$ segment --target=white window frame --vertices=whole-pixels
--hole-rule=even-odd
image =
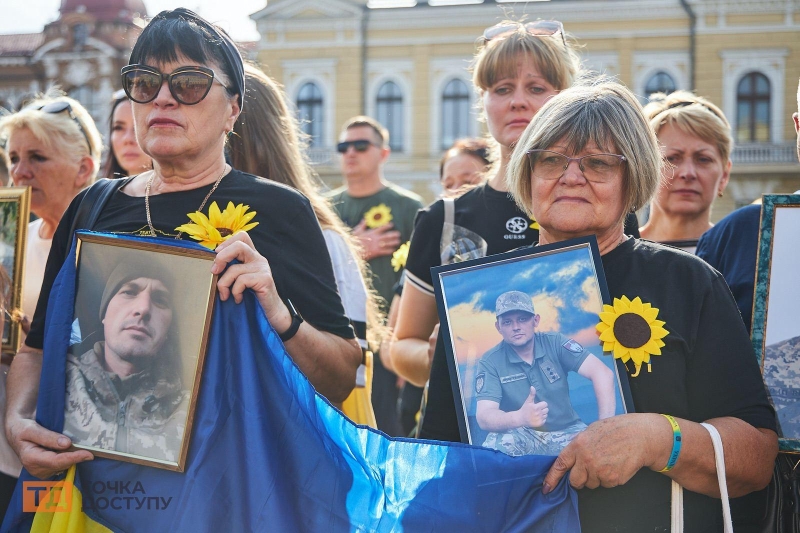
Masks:
[[[459,79],[465,83],[468,88],[473,88],[470,92],[470,114],[471,120],[468,121],[468,136],[475,137],[479,135],[479,124],[478,95],[473,86],[471,76],[467,70],[471,57],[463,56],[440,58],[433,59],[430,63],[430,73],[429,77],[431,81],[429,98],[430,106],[429,129],[430,133],[429,150],[430,155],[434,157],[440,156],[442,152],[441,144],[442,126],[442,98],[446,85],[454,79]]]
[[[414,67],[413,62],[409,60],[368,60],[367,65],[367,115],[377,120],[377,98],[378,92],[385,82],[390,81],[396,84],[401,91],[403,102],[403,127],[402,150],[396,153],[405,154],[413,154],[412,138],[414,101],[413,96],[412,83]]]
[[[289,60],[282,62],[284,84],[295,114],[297,113],[296,104],[300,88],[308,82],[316,84],[322,94],[323,102],[323,114],[325,122],[321,131],[320,144],[314,148],[331,148],[337,139],[335,120],[336,95],[335,91],[337,58],[329,59]]]

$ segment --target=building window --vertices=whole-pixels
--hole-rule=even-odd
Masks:
[[[399,151],[403,151],[403,137],[404,133],[403,124],[403,97],[400,89],[397,84],[391,81],[387,81],[381,85],[378,91],[376,101],[376,119],[388,130],[390,139],[389,145],[392,150]]]
[[[737,142],[770,142],[770,111],[771,100],[770,81],[765,75],[758,72],[751,72],[743,77],[737,87],[736,132]]]
[[[302,130],[310,137],[310,145],[313,147],[318,147],[323,143],[322,136],[324,122],[323,115],[323,98],[322,93],[315,83],[309,82],[301,86],[298,94],[296,103]]]
[[[442,94],[442,127],[441,148],[446,149],[450,147],[456,139],[469,136],[470,104],[470,99],[469,90],[466,83],[459,79],[453,79],[446,85]]]
[[[650,77],[645,86],[645,95],[648,97],[655,93],[663,93],[668,94],[675,91],[677,87],[673,78],[667,73],[663,71],[659,71]]]

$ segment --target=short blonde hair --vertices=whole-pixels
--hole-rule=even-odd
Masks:
[[[521,55],[531,59],[542,76],[557,90],[564,90],[572,84],[581,71],[580,60],[573,40],[565,35],[563,39],[560,34],[549,36],[530,34],[520,22],[517,29],[486,42],[479,48],[472,62],[473,82],[478,89],[484,91],[502,79],[516,77],[518,68],[518,60]],[[517,24],[517,21],[505,21],[500,24]]]
[[[92,174],[86,185],[93,183],[99,170],[102,148],[102,138],[92,118],[84,107],[77,101],[66,96],[41,96],[31,102],[21,110],[0,119],[0,137],[7,138],[19,129],[28,129],[40,142],[60,155],[75,162],[88,155],[94,162]],[[49,113],[40,111],[42,106],[61,101],[69,103],[76,120],[72,119],[69,112]],[[80,121],[80,127],[76,121]]]
[[[669,94],[657,93],[651,95],[650,102],[644,108],[644,113],[656,135],[660,132],[661,128],[667,125],[672,125],[684,134],[695,136],[716,146],[724,164],[729,161],[733,146],[733,141],[730,124],[720,109],[707,99],[696,95],[688,91],[681,90]]]
[[[561,140],[572,154],[578,153],[591,141],[602,150],[617,153],[627,158],[623,180],[624,209],[619,222],[630,212],[648,203],[660,185],[662,158],[656,136],[645,119],[641,106],[636,98],[627,88],[616,82],[599,80],[579,84],[563,91],[549,100],[536,115],[518,142],[511,156],[507,178],[509,190],[519,207],[529,215],[533,214],[532,204],[531,171],[527,153],[531,149],[548,149]]]

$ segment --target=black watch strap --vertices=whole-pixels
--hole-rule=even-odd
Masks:
[[[284,332],[279,334],[280,339],[285,343],[294,337],[304,320],[294,306],[291,300],[287,299],[285,303],[291,315],[292,319],[290,327]]]

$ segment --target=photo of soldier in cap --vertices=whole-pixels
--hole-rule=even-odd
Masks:
[[[436,295],[442,327],[440,337],[444,344],[453,381],[452,385],[462,442],[492,448],[513,456],[528,455],[557,455],[579,433],[598,420],[630,411],[628,377],[620,372],[613,354],[604,352],[597,328],[606,298],[597,253],[589,242],[577,242],[561,247],[531,247],[489,257],[437,268],[434,273]]]
[[[475,381],[475,389],[477,396],[477,422],[483,430],[490,431],[482,446],[500,450],[512,456],[533,454],[556,455],[579,433],[587,427],[573,408],[569,398],[568,372],[575,372],[591,381],[597,398],[598,420],[615,415],[614,374],[608,367],[576,341],[558,333],[545,333],[535,332],[541,317],[535,312],[531,296],[521,291],[507,291],[496,299],[496,328],[504,340],[483,355]]]
[[[178,462],[183,448],[192,397],[191,393],[205,318],[206,307],[201,290],[189,285],[194,270],[205,270],[204,277],[210,278],[210,264],[191,258],[89,243],[83,244],[71,345],[67,356],[65,417],[63,433],[71,438],[75,445],[96,452],[117,452],[121,456],[173,464]],[[100,264],[95,261],[101,256],[105,256]]]

